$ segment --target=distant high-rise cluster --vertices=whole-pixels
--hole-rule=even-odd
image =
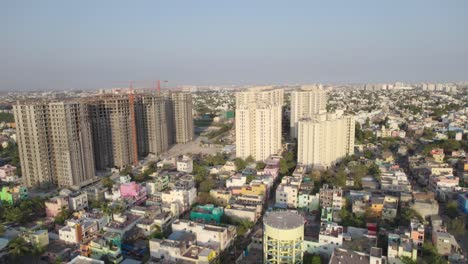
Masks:
[[[149,154],[159,155],[175,143],[184,143],[193,140],[193,127],[191,95],[186,93],[174,93],[168,96],[139,95],[132,104],[127,96],[108,96],[60,101],[19,101],[13,106],[18,135],[19,154],[26,186],[36,186],[46,183],[50,183],[63,187],[75,185],[82,185],[94,179],[96,169],[101,170],[112,167],[122,168]]]
[[[311,115],[310,117],[299,120],[298,125],[298,163],[309,166],[314,166],[326,168],[337,162],[340,158],[353,153],[354,149],[355,123],[353,116],[345,116],[340,113],[323,113],[321,114]]]
[[[329,167],[345,156],[354,152],[354,134],[355,124],[353,116],[345,116],[342,111],[327,113],[326,109],[327,101],[326,91],[319,85],[306,85],[291,93],[290,136],[298,139],[298,162],[309,167]],[[277,154],[281,151],[283,91],[282,89],[275,89],[269,87],[255,87],[236,94],[236,147],[237,157],[244,158],[251,156],[256,160],[264,160],[272,155]]]
[[[264,160],[273,154],[277,154],[281,150],[282,114],[282,110],[284,93],[282,89],[274,89],[271,87],[267,86],[265,87],[259,87],[251,88],[246,91],[237,93],[236,96],[236,152],[238,157],[245,158],[251,156],[256,160]]]
[[[306,86],[302,86],[300,90],[293,91],[291,94],[291,107],[290,130],[290,138],[297,138],[298,134],[298,122],[301,118],[308,117],[314,114],[318,114],[326,111],[327,99],[326,93],[323,89],[321,85],[310,85]]]

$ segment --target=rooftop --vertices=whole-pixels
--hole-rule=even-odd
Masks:
[[[274,211],[276,212],[272,212],[265,216],[264,220],[264,224],[270,226],[274,228],[283,229],[293,229],[298,227],[303,226],[305,221],[303,217],[298,214],[294,212],[282,211]]]

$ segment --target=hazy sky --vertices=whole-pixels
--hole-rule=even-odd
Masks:
[[[278,1],[232,0],[142,1],[92,0],[88,1],[6,0],[0,2],[0,90],[53,89],[86,89],[119,86],[129,80],[168,80],[170,84],[246,84],[334,82],[440,81],[468,80],[468,1],[396,0],[389,1],[367,0]]]

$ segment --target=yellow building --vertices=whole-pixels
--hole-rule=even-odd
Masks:
[[[264,253],[264,263],[302,263],[303,259],[304,224],[305,222],[304,218],[300,215],[294,212],[280,211],[276,211],[270,213],[264,217],[264,235],[263,239]]]
[[[371,201],[371,206],[370,208],[373,215],[374,216],[379,218],[382,216],[382,212],[384,207],[384,198],[382,197],[373,197]]]

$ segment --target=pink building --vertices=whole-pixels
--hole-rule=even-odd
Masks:
[[[135,200],[135,204],[139,204],[145,201],[147,198],[146,188],[142,187],[142,186],[135,182],[131,182],[120,185],[120,193],[122,198],[129,198]]]
[[[3,165],[5,166],[0,167],[0,178],[3,179],[7,177],[9,177],[14,176],[16,171],[16,167],[13,166],[9,164]]]
[[[69,209],[69,207],[68,198],[60,196],[56,197],[54,197],[45,202],[46,212],[46,216],[49,217],[54,218],[64,209],[62,208]]]

